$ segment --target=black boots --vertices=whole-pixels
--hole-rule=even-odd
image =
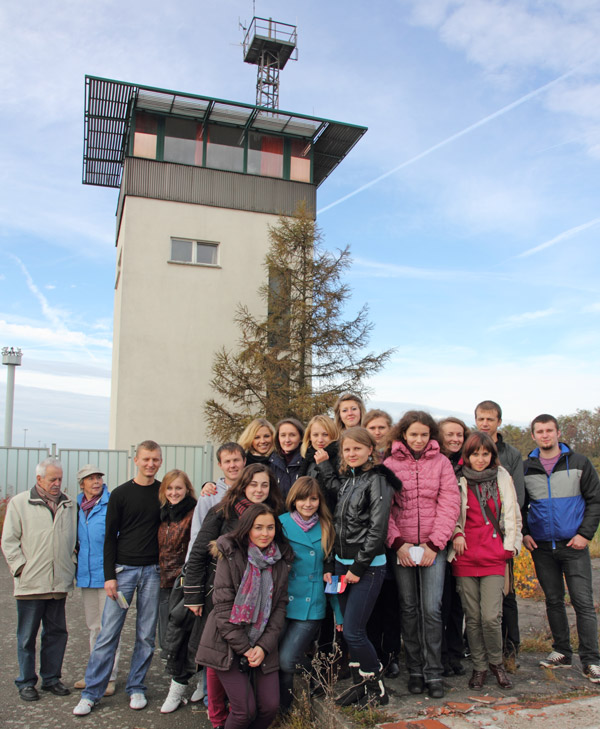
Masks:
[[[384,668],[380,665],[378,672],[364,672],[360,669],[360,665],[356,663],[350,662],[349,666],[352,674],[352,685],[337,698],[336,703],[340,706],[349,706],[353,704],[357,704],[361,707],[365,707],[369,705],[387,705],[389,702],[389,697],[387,693],[383,678]]]

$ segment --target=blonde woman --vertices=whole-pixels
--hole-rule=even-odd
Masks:
[[[366,409],[363,400],[357,395],[349,392],[340,395],[334,406],[334,421],[341,432],[347,428],[361,426],[364,417],[366,413]]]
[[[246,454],[246,465],[250,465],[254,463],[260,463],[268,465],[269,459],[275,448],[275,429],[271,423],[265,418],[256,418],[250,422],[239,437],[238,442],[242,447]]]

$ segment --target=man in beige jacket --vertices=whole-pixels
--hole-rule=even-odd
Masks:
[[[2,550],[14,577],[14,593],[17,605],[17,643],[20,674],[15,682],[23,701],[34,701],[40,698],[36,688],[35,653],[36,638],[41,624],[42,630],[40,657],[41,689],[62,697],[71,693],[60,680],[63,659],[68,636],[65,613],[66,595],[73,589],[76,564],[76,534],[77,510],[75,502],[61,491],[63,471],[61,463],[52,457],[36,465],[36,484],[30,491],[17,494],[10,500],[6,514],[2,537]]]

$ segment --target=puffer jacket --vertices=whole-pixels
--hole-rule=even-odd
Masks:
[[[489,522],[485,525],[479,505],[475,510],[478,533],[473,535],[465,531],[465,524],[467,520],[469,489],[467,480],[463,475],[459,481],[459,485],[461,492],[461,501],[460,514],[452,536],[461,534],[465,537],[467,545],[466,560],[461,560],[473,564],[479,564],[483,567],[489,563],[494,547],[503,560],[509,559],[519,553],[522,541],[522,519],[515,487],[512,478],[506,469],[501,466],[498,469],[497,481],[501,507],[499,524],[504,536],[502,547],[506,554],[501,554],[492,537],[493,527]],[[447,559],[450,563],[456,555],[454,547],[450,546]],[[495,542],[499,542],[497,537]]]
[[[359,469],[344,476],[339,476],[329,460],[319,464],[326,490],[336,492],[337,500],[334,515],[334,524],[335,532],[334,555],[342,559],[354,559],[354,563],[348,569],[358,577],[362,576],[376,556],[383,554],[392,497],[392,492],[401,493],[402,483],[386,466],[377,465],[365,472]],[[326,571],[332,571],[330,560],[326,566]]]
[[[75,502],[64,493],[60,498],[55,517],[34,488],[29,491],[17,494],[9,501],[2,533],[2,549],[14,579],[14,597],[20,597],[58,593],[68,593],[73,589],[76,566],[77,511]]]
[[[78,588],[104,588],[104,577],[103,558],[106,512],[110,494],[105,483],[101,497],[87,515],[80,507],[78,511],[78,526],[77,533],[79,549],[76,578]],[[77,502],[79,506],[83,499],[83,492],[77,496]]]
[[[561,454],[549,477],[539,459],[540,452],[538,447],[532,451],[525,463],[526,504],[524,510],[524,533],[531,535],[536,542],[570,541],[577,533],[591,541],[596,532],[600,519],[600,482],[597,472],[587,457],[573,451],[564,443],[560,443]]]
[[[214,584],[214,608],[209,616],[201,638],[196,657],[196,662],[220,671],[230,670],[235,655],[242,655],[251,648],[244,625],[229,622],[233,604],[247,565],[247,554],[227,534],[217,540],[213,552],[218,558]],[[264,650],[265,658],[260,667],[263,673],[267,674],[279,670],[278,639],[284,624],[287,604],[288,574],[295,555],[289,545],[281,546],[282,558],[272,566],[273,589],[271,613],[266,627],[256,644]]]
[[[439,444],[434,440],[430,440],[419,459],[415,459],[408,447],[401,441],[392,442],[391,455],[383,462],[403,483],[402,491],[394,495],[388,524],[387,545],[396,551],[405,543],[418,545],[426,543],[434,551],[443,550],[452,534],[459,515],[460,497],[453,467],[448,458],[440,452]]]

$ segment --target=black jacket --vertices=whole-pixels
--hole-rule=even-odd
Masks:
[[[326,503],[332,514],[334,513],[337,499],[335,491],[326,489],[324,477],[314,459],[316,451],[311,445],[307,449],[297,477],[306,476],[317,479],[324,494]],[[329,456],[329,462],[332,466],[334,471],[337,473],[338,463],[339,445],[338,441],[333,441],[324,448]]]
[[[497,432],[497,446],[499,459],[501,464],[511,475],[517,496],[518,504],[522,508],[525,501],[525,485],[523,465],[523,460],[521,454],[517,448],[505,442],[501,434]]]
[[[363,575],[375,557],[385,553],[384,541],[387,535],[389,515],[393,490],[401,491],[402,483],[386,466],[378,465],[367,471],[358,470],[350,475],[338,476],[329,460],[318,465],[327,490],[337,492],[337,502],[334,514],[334,526],[335,530],[334,555],[342,559],[353,559],[354,563],[348,569],[358,577]],[[326,571],[332,571],[330,562],[326,567]]]

